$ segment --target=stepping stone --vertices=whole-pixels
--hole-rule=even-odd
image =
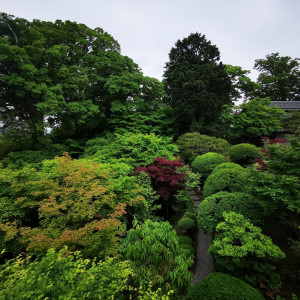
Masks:
[[[200,201],[199,197],[196,195],[192,195],[191,197],[193,201]]]

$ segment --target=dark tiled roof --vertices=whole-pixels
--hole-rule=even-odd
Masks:
[[[287,110],[300,110],[300,101],[272,101],[271,107],[275,105],[279,107],[280,109]]]

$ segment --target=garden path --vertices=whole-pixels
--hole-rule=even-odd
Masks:
[[[213,262],[211,257],[208,252],[209,245],[212,238],[211,234],[205,234],[199,229],[198,228],[197,235],[197,246],[195,258],[196,263],[195,267],[193,284],[195,284],[211,273],[213,272]],[[196,213],[198,213],[198,208],[201,201],[195,190],[191,189],[187,189],[193,200]]]

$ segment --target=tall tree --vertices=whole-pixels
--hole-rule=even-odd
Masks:
[[[130,58],[120,55],[120,46],[111,36],[100,28],[91,29],[84,25],[69,21],[46,22],[35,20],[31,22],[2,13],[0,18],[0,111],[1,131],[7,133],[16,133],[27,134],[36,145],[39,137],[43,135],[45,126],[53,128],[61,134],[70,135],[99,126],[99,120],[109,117],[111,101],[111,96],[104,86],[110,76],[120,75],[124,72],[135,73],[141,73],[138,67]]]
[[[230,104],[231,81],[226,73],[223,65],[220,61],[220,54],[218,48],[206,39],[205,35],[194,33],[185,38],[177,41],[174,48],[172,48],[169,54],[169,62],[166,63],[166,70],[164,74],[164,82],[167,95],[166,99],[167,103],[173,107],[176,121],[177,130],[179,134],[192,130],[198,130],[205,125],[211,125],[221,111],[224,104]]]
[[[225,70],[230,79],[232,83],[231,93],[230,93],[232,101],[237,101],[241,99],[246,100],[250,98],[251,99],[253,98],[256,93],[256,91],[260,89],[260,88],[259,84],[251,80],[248,76],[250,72],[251,71],[245,70],[238,66],[226,65],[225,66]]]
[[[271,101],[300,101],[300,67],[299,58],[292,59],[291,57],[287,56],[280,56],[279,53],[271,53],[273,54],[267,55],[265,59],[257,59],[255,62],[254,68],[259,71],[258,82],[261,86],[258,96],[263,98],[269,96]]]

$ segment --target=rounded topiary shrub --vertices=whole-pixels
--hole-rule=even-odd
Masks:
[[[264,218],[264,213],[263,209],[258,201],[254,199],[251,195],[245,193],[237,192],[233,193],[225,192],[220,192],[210,196],[205,199],[200,203],[197,218],[197,223],[199,228],[205,233],[212,233],[215,229],[218,224],[224,220],[223,216],[223,212],[228,212],[233,211],[237,213],[242,214],[245,218],[250,219],[253,224],[258,225],[262,225]]]
[[[247,173],[246,169],[232,168],[227,169],[225,168],[212,173],[206,180],[203,189],[203,194],[205,198],[220,191],[237,192],[243,191],[247,183]]]
[[[202,135],[198,132],[191,133],[187,133],[179,137],[176,143],[180,151],[180,155],[182,159],[183,159],[187,162],[192,162],[196,157],[196,156],[204,154],[209,152],[213,152],[221,154],[227,157],[230,144],[226,140],[206,135]]]
[[[222,154],[215,153],[210,152],[196,157],[192,164],[192,168],[194,172],[197,172],[201,174],[201,175],[204,179],[208,177],[215,167],[221,164],[226,162],[225,158]]]
[[[242,281],[236,278],[229,275],[222,273],[216,272],[207,276],[200,282],[195,285],[191,288],[187,298],[187,300],[242,300],[264,300],[263,296],[259,292],[259,291],[253,288],[249,285]]]
[[[259,156],[259,148],[254,145],[245,143],[243,144],[239,144],[231,147],[229,151],[229,156],[232,162],[245,166],[251,164],[253,161],[253,159]]]
[[[226,162],[221,164],[220,164],[215,167],[212,173],[213,173],[219,170],[224,169],[230,169],[235,168],[233,169],[238,169],[242,170],[244,168],[240,165],[232,162]]]
[[[178,223],[178,226],[182,231],[187,232],[192,230],[196,227],[195,225],[195,221],[192,219],[187,217],[183,217],[183,219],[182,217]]]
[[[186,257],[189,257],[194,255],[195,251],[192,245],[188,244],[182,244],[181,243],[180,248],[186,251],[185,252]]]
[[[185,244],[192,245],[192,239],[190,237],[182,235],[183,236],[179,236],[178,239],[179,244],[181,245]]]

